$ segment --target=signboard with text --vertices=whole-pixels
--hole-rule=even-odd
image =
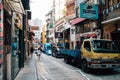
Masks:
[[[63,32],[55,32],[55,38],[63,38]]]
[[[80,16],[81,18],[94,19],[98,19],[98,6],[96,5],[92,5],[84,4],[80,4]]]

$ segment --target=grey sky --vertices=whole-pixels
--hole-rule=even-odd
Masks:
[[[32,16],[32,19],[39,18],[40,20],[44,20],[45,19],[45,15],[49,12],[50,9],[51,11],[52,5],[53,0],[31,0],[31,4],[30,2],[31,6]]]

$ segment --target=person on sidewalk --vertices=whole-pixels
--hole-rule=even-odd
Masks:
[[[34,49],[32,45],[31,46],[30,50],[31,54],[31,58],[33,55]]]

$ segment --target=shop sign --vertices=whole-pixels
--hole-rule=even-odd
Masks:
[[[83,18],[94,19],[98,19],[98,6],[96,5],[92,5],[84,4],[80,4],[80,17]]]
[[[63,38],[63,32],[55,32],[55,38]]]

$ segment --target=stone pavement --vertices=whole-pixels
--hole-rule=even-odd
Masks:
[[[18,74],[15,79],[16,80],[38,80],[37,77],[37,70],[36,61],[34,55],[32,56],[30,55],[25,62],[25,64],[23,68],[21,68],[20,72]]]

